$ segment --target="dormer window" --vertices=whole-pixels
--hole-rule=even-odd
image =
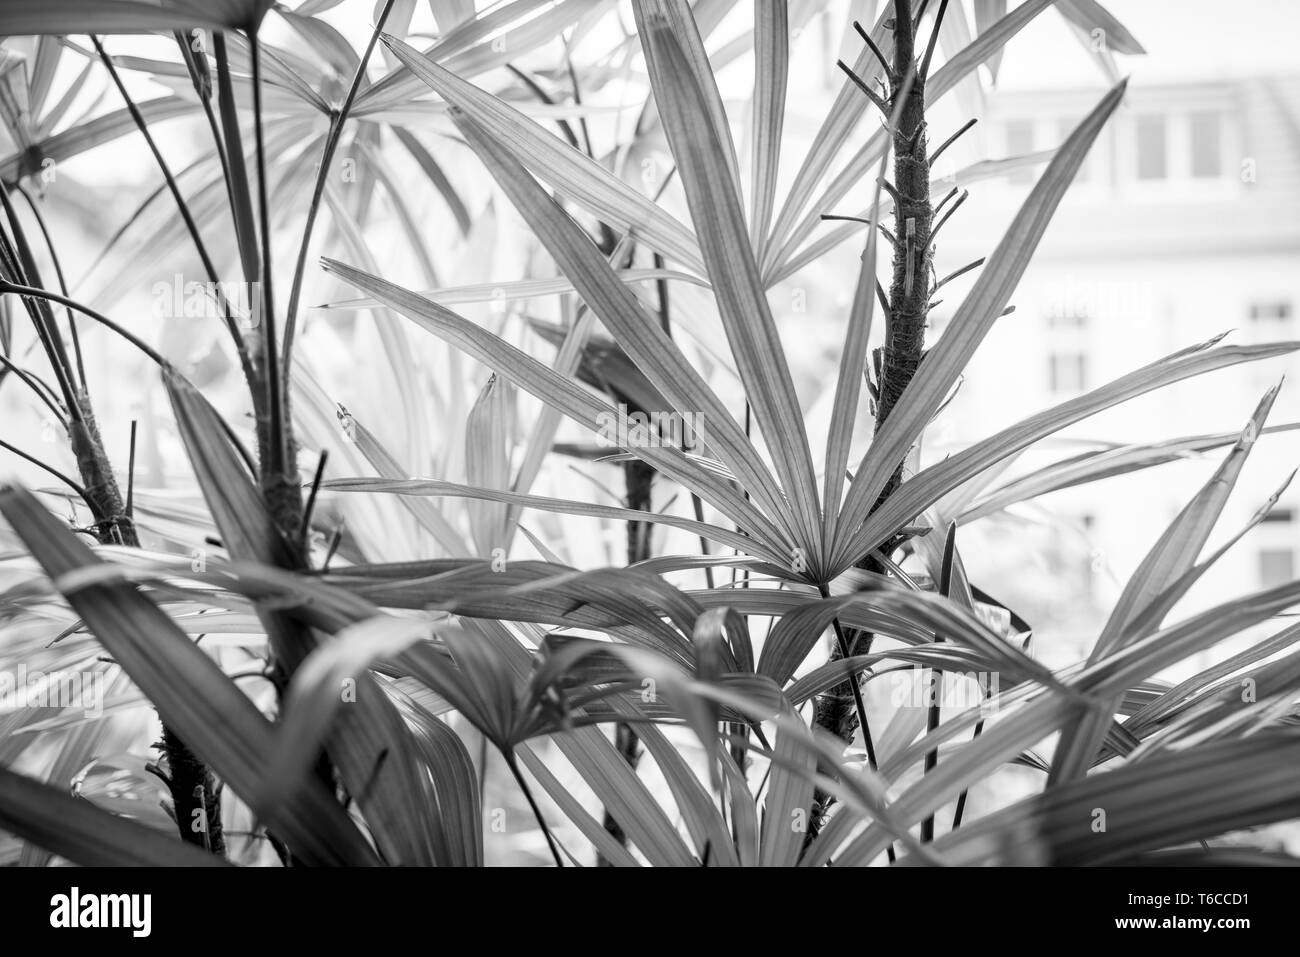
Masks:
[[[1198,112],[1189,115],[1191,150],[1191,175],[1195,178],[1217,178],[1223,174],[1223,167],[1221,117],[1218,112]]]
[[[1139,180],[1162,180],[1168,177],[1167,135],[1166,121],[1163,116],[1155,114],[1138,115],[1135,122],[1137,154],[1136,174]]]

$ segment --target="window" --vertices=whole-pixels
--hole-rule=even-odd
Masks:
[[[1137,177],[1141,180],[1157,180],[1166,178],[1167,174],[1166,128],[1165,117],[1158,115],[1148,114],[1138,116],[1136,120],[1137,166]]]
[[[1268,547],[1258,550],[1258,568],[1261,587],[1267,588],[1287,583],[1295,580],[1295,553],[1293,549],[1287,548]]]
[[[1085,390],[1087,381],[1087,356],[1081,352],[1060,352],[1049,355],[1049,388],[1052,393],[1076,393]]]
[[[1220,114],[1212,112],[1198,112],[1190,115],[1191,159],[1191,173],[1194,178],[1208,178],[1219,177],[1223,171],[1221,141]]]
[[[1034,128],[1031,120],[1013,120],[1007,122],[1005,130],[1007,157],[1014,157],[1034,153]],[[1032,183],[1036,177],[1032,168],[1024,168],[1012,172],[1009,176],[1010,183]]]
[[[1249,307],[1249,319],[1254,322],[1284,322],[1290,319],[1292,314],[1292,307],[1290,301],[1280,300],[1256,301],[1251,303]]]
[[[1270,587],[1294,581],[1297,576],[1295,540],[1300,529],[1294,525],[1297,515],[1296,509],[1289,507],[1274,507],[1265,517],[1258,533],[1263,542],[1257,553],[1258,576],[1262,587]]]
[[[1069,394],[1081,392],[1088,387],[1088,332],[1089,318],[1084,310],[1061,304],[1047,311],[1045,317],[1049,342],[1047,375],[1049,391],[1054,394]]]

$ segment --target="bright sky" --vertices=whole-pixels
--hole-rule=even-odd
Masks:
[[[1300,3],[1290,0],[1107,0],[1104,5],[1128,28],[1149,53],[1143,57],[1121,57],[1120,68],[1140,82],[1187,82],[1253,75],[1300,72],[1300,62],[1295,47],[1300,25]],[[1009,88],[1031,88],[1093,86],[1101,82],[1100,72],[1090,63],[1061,16],[1048,12],[1040,16],[1009,44],[998,83]]]
[[[1252,75],[1300,73],[1300,63],[1293,48],[1300,33],[1300,0],[1103,0],[1148,50],[1148,56],[1119,57],[1119,70],[1139,84],[1200,81]],[[1006,46],[998,83],[1000,89],[1105,88],[1106,80],[1058,13],[1048,10],[1041,14]],[[819,120],[826,106],[820,81],[828,64],[807,62],[808,42],[794,46],[787,121],[792,131],[801,128],[797,111],[806,110],[810,122]],[[129,161],[134,146],[119,143],[72,167],[76,175],[98,182],[140,182],[152,176],[150,163]],[[347,2],[325,14],[359,47],[373,22],[372,4]],[[753,78],[747,57],[719,78],[726,98],[737,103],[747,99]],[[749,18],[749,4],[741,1],[714,38],[714,44],[732,39]],[[127,83],[141,99],[159,94],[160,88],[127,72]],[[418,4],[416,29],[429,29],[426,5]],[[831,9],[837,23],[845,16],[848,0],[839,0]],[[167,50],[156,41],[136,41],[138,49]],[[111,47],[118,52],[131,51],[132,42],[119,39]],[[971,0],[953,0],[962,3],[973,22]],[[272,37],[284,32],[283,24],[273,23]],[[877,9],[888,0],[876,0]],[[479,2],[480,10],[492,5]]]

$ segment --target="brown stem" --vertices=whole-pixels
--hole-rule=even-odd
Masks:
[[[914,375],[924,353],[924,332],[928,313],[933,209],[930,193],[930,178],[925,125],[925,76],[918,72],[909,86],[892,92],[890,108],[899,108],[898,96],[903,96],[899,118],[893,133],[895,207],[894,250],[884,348],[882,350],[876,430],[881,428]],[[903,77],[914,68],[915,38],[908,0],[895,0],[894,76]],[[880,498],[887,497],[901,482],[901,466],[892,476]]]
[[[623,463],[626,492],[626,507],[643,511],[651,511],[651,494],[656,468],[638,460]],[[651,554],[651,522],[629,521],[627,533],[627,561],[629,565],[649,558]],[[617,724],[615,731],[615,746],[629,767],[635,771],[641,757],[641,746],[637,734],[629,724]],[[606,809],[603,820],[603,828],[619,842],[626,845],[626,835],[617,820]],[[597,866],[613,866],[602,854],[597,860]],[[621,402],[627,402],[627,396],[615,396]]]
[[[165,724],[159,747],[165,770],[165,779],[172,797],[178,832],[182,840],[224,857],[226,852],[221,819],[221,794],[211,773],[203,761]],[[70,423],[70,439],[95,522],[95,534],[100,543],[139,547],[138,534],[124,502],[107,456],[88,396],[83,393],[79,398],[84,418]]]
[[[893,65],[891,75],[890,111],[897,119],[893,126],[894,178],[890,192],[895,202],[894,215],[892,275],[885,312],[885,343],[879,354],[876,432],[880,430],[914,376],[924,354],[924,336],[929,306],[934,207],[930,195],[930,172],[927,152],[924,72],[917,66],[915,26],[910,0],[895,0]],[[859,723],[859,709],[852,706],[860,695],[856,674],[816,700],[815,723],[846,741],[851,740]],[[831,660],[869,651],[873,635],[852,630],[831,649]],[[816,834],[832,798],[819,790],[815,795],[809,839]],[[900,462],[873,507],[873,511],[901,484],[903,467]],[[881,574],[887,571],[880,562],[868,555],[858,566]],[[892,845],[888,857],[893,860]]]
[[[165,725],[160,747],[166,762],[166,782],[172,797],[178,830],[184,840],[202,847],[219,856],[225,856],[226,850],[220,810],[220,795],[213,776],[204,763]]]
[[[85,390],[83,372],[82,387],[69,397],[68,435],[82,483],[81,494],[92,514],[94,534],[100,543],[139,547],[139,538],[102,441],[89,394]],[[221,837],[221,796],[207,767],[165,724],[160,749],[167,768],[167,782],[172,794],[179,837],[224,857],[226,848]],[[14,254],[10,268],[23,270],[15,277],[26,283],[42,284],[20,224],[12,210],[6,190],[0,188],[0,195],[14,233]],[[57,327],[49,322],[50,361],[65,373],[61,378],[67,388],[72,388],[73,378]],[[203,810],[203,828],[194,830],[192,810],[199,805]],[[70,310],[72,302],[65,297],[48,295],[49,299],[60,299]],[[6,291],[23,287],[5,283]],[[32,318],[40,328],[36,311]]]

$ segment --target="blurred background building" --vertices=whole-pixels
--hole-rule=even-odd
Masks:
[[[1293,55],[1300,9],[1292,0],[1106,0],[1105,4],[1145,47],[1145,56],[1116,54],[1103,38],[1080,36],[1055,11],[1046,11],[1013,39],[1003,55],[933,106],[930,139],[936,145],[973,116],[980,122],[944,154],[937,176],[953,176],[989,160],[1038,156],[1006,175],[969,182],[970,197],[942,231],[936,262],[940,276],[991,253],[1054,149],[1121,74],[1132,76],[1125,105],[1104,129],[1050,227],[1013,299],[1016,311],[998,322],[970,365],[957,398],[938,417],[921,453],[927,462],[1174,352],[1228,331],[1237,344],[1300,338],[1300,70]],[[1085,656],[1121,586],[1165,527],[1208,478],[1264,393],[1287,376],[1269,421],[1279,426],[1300,420],[1300,359],[1293,356],[1223,370],[1166,388],[1074,426],[1011,462],[1002,482],[1092,449],[1223,434],[1225,446],[1143,471],[1061,491],[963,525],[958,538],[971,579],[1035,625],[1035,654],[1055,667]],[[60,167],[43,204],[74,293],[108,241],[158,183],[156,166],[133,134],[107,143]],[[815,444],[824,429],[863,240],[861,232],[770,290]],[[790,0],[794,36],[778,197],[783,197],[844,80],[834,61],[858,54],[850,19],[873,20],[885,0],[838,0],[811,17],[821,1]],[[147,363],[88,329],[87,369],[115,460],[125,460],[128,419],[141,419],[140,484],[158,489],[169,485],[170,412]],[[1300,568],[1300,484],[1285,492],[1272,512],[1200,582],[1178,615],[1295,578]],[[476,213],[476,230],[446,265],[446,284],[518,280],[532,265],[533,241],[512,210],[485,203],[490,186],[481,165],[462,151],[447,171]],[[85,292],[92,302],[128,320],[210,391],[239,393],[238,378],[214,331],[152,321],[148,288],[97,299],[104,281]],[[1280,431],[1261,438],[1210,545],[1214,547],[1243,526],[1300,462],[1300,432]],[[738,38],[751,29],[752,4],[740,2],[708,38],[738,145],[745,150],[753,61]],[[590,129],[597,144],[614,144],[640,113],[645,79],[635,58],[626,76],[593,92]],[[70,469],[72,464],[30,393],[0,388],[5,438]],[[577,566],[622,562],[625,528],[608,522],[602,534],[554,535]],[[673,290],[676,321],[725,348],[705,291],[683,284]],[[354,355],[341,345],[327,385],[347,404],[381,395],[390,384],[355,375]],[[177,170],[206,149],[206,129],[193,115],[161,124]],[[932,317],[931,341],[942,335],[976,272],[946,286]],[[328,14],[354,43],[368,32],[369,4],[346,4]],[[858,213],[872,195],[868,176],[827,212]],[[50,477],[6,455],[0,469],[46,487]],[[610,45],[578,47],[577,57],[604,55],[625,37],[610,17]],[[657,547],[694,551],[696,541],[657,530]],[[522,64],[552,70],[559,61],[556,42]],[[158,82],[130,75],[127,82],[141,98],[161,95]],[[847,157],[877,126],[869,114],[850,140]],[[497,324],[503,319],[483,305],[463,307],[467,315]],[[964,41],[954,33],[944,38],[939,63]],[[975,24],[975,0],[951,0]],[[161,50],[170,40],[140,40],[140,51]],[[858,451],[870,433],[870,420],[861,416]],[[1231,653],[1220,646],[1186,668]],[[499,76],[476,79],[491,90]],[[96,109],[116,108],[111,94]]]
[[[1209,0],[1111,0],[1106,5],[1147,50],[1140,57],[1114,52],[1107,37],[1084,37],[1052,9],[1040,14],[988,65],[933,106],[930,139],[937,144],[974,115],[980,122],[945,153],[935,174],[949,177],[987,160],[1039,156],[1007,175],[969,182],[970,198],[945,227],[938,243],[937,270],[942,275],[991,252],[1053,150],[1120,75],[1132,76],[1125,105],[1102,132],[1012,298],[1017,311],[996,324],[922,449],[927,461],[1186,346],[1228,331],[1237,343],[1300,338],[1300,80],[1291,48],[1300,9],[1282,0],[1227,5]],[[1169,520],[1211,474],[1222,450],[1054,494],[973,523],[961,532],[967,565],[987,589],[1019,604],[1036,625],[1048,660],[1071,661],[1092,637],[1116,591]],[[1275,425],[1300,420],[1300,360],[1284,357],[1198,377],[1081,423],[1025,454],[1006,472],[1006,479],[1091,448],[1238,431],[1268,388],[1289,374],[1270,419]],[[112,234],[157,184],[156,169],[136,136],[125,136],[60,166],[43,204],[74,292]],[[823,428],[863,236],[858,234],[770,291],[816,442]],[[791,0],[791,69],[778,197],[788,188],[843,80],[834,60],[855,57],[860,46],[850,19],[874,20],[883,0],[818,1]],[[1202,606],[1295,577],[1300,566],[1300,486],[1287,491],[1269,517],[1205,579],[1188,603]],[[161,486],[165,468],[151,431],[168,429],[166,404],[156,389],[147,403],[113,384],[150,376],[138,356],[90,349],[87,369],[109,420],[142,417],[141,480]],[[753,64],[736,40],[752,29],[750,4],[737,3],[708,40],[741,151],[746,150]],[[1221,537],[1243,524],[1300,461],[1300,433],[1282,432],[1262,439],[1224,517]],[[211,328],[196,340],[193,325],[163,324],[156,337],[162,349],[212,388],[237,379]],[[494,277],[515,278],[527,237],[510,210],[496,210],[503,226],[474,238],[492,247],[472,254]],[[595,92],[591,130],[597,144],[636,118],[640,75]],[[30,395],[6,388],[0,403],[15,443],[36,448],[43,432]],[[163,127],[182,158],[203,148],[205,132],[197,119],[172,120]],[[931,341],[941,333],[977,273],[947,286],[932,317]],[[704,292],[684,286],[673,293],[702,329],[716,325]],[[450,168],[457,189],[479,194],[487,179],[475,162]],[[336,25],[349,36],[364,36],[367,5],[344,4]],[[91,300],[124,316],[149,309],[147,290],[137,290],[124,301]],[[859,212],[871,196],[867,176],[830,212]],[[965,43],[954,12],[941,39],[940,61]],[[848,144],[848,156],[879,122],[868,114]],[[979,4],[953,0],[970,30]],[[140,97],[159,95],[158,84],[131,76]],[[621,529],[609,527],[610,561],[616,560]],[[554,48],[534,53],[537,68],[553,65]],[[615,42],[623,36],[612,17],[603,27]],[[163,50],[162,39],[140,41],[141,50]],[[44,483],[47,478],[19,464],[20,475]],[[579,553],[579,564],[601,563],[600,554]],[[120,454],[126,435],[106,437]],[[858,440],[864,442],[871,426],[864,415]]]
[[[1013,300],[1018,311],[1001,322],[969,372],[965,401],[953,404],[952,432],[966,435],[1011,410],[1038,408],[1074,397],[1168,353],[1227,331],[1237,344],[1296,339],[1295,308],[1300,296],[1300,79],[1261,76],[1205,82],[1134,84],[1125,109],[1101,135]],[[1214,465],[1203,461],[1169,465],[1050,496],[1040,502],[1063,520],[1055,570],[1087,600],[1105,599],[1108,571],[1124,576]],[[1238,429],[1266,390],[1288,376],[1269,422],[1292,422],[1300,408],[1296,359],[1283,358],[1223,371],[1142,398],[1063,433],[1070,438],[1132,443]],[[1260,526],[1231,554],[1195,600],[1208,603],[1294,579],[1300,542],[1296,490],[1289,490]],[[989,137],[1003,156],[1019,155],[1056,146],[1096,99],[1094,91],[1046,90],[1009,93],[990,98]],[[987,251],[986,223],[1003,218],[1022,201],[1034,179],[1033,170],[973,190],[969,204],[951,223],[940,252],[959,264]],[[1225,531],[1243,524],[1280,484],[1297,462],[1295,437],[1281,433],[1263,438],[1225,516]],[[1067,453],[1058,440],[1025,460],[1040,463],[1050,450]],[[940,331],[948,311],[934,317]]]
[[[980,122],[941,158],[936,177],[954,176],[980,162],[1039,154],[1041,162],[969,184],[970,198],[944,227],[937,244],[936,272],[941,276],[990,253],[1055,149],[1119,76],[1131,76],[1124,105],[1099,136],[1012,299],[1016,312],[1000,320],[977,353],[959,392],[929,432],[924,461],[931,461],[1036,412],[1095,388],[1179,349],[1228,332],[1227,342],[1240,344],[1300,339],[1300,74],[1263,25],[1292,30],[1299,10],[1280,3],[1112,2],[1106,5],[1147,49],[1143,56],[1116,55],[1051,13],[1039,17],[1009,44],[994,76],[981,67],[982,90],[967,83],[937,104],[929,126],[932,147],[974,115]],[[971,524],[959,536],[972,577],[1035,623],[1038,653],[1055,665],[1078,659],[1090,645],[1123,583],[1168,523],[1209,477],[1227,450],[1226,446],[1144,471],[1050,494]],[[1268,422],[1277,427],[1300,420],[1300,359],[1291,356],[1235,367],[1174,385],[1084,421],[1020,456],[1001,481],[1092,449],[1240,431],[1266,390],[1286,378]],[[1300,567],[1300,488],[1291,487],[1266,518],[1209,573],[1182,607],[1189,612],[1295,578]],[[1211,548],[1245,524],[1300,462],[1300,432],[1267,434],[1255,448]],[[806,285],[824,321],[841,325],[862,240],[857,236],[833,256],[789,281]],[[970,273],[941,292],[927,342],[942,334],[975,275]],[[834,212],[858,212],[870,199],[864,188]],[[808,88],[838,89],[838,72],[819,76]],[[826,51],[838,50],[838,33],[830,29],[819,39]]]

